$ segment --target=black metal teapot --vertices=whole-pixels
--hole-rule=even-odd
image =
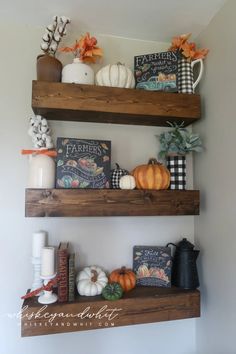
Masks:
[[[199,287],[199,281],[196,261],[200,251],[198,250],[194,250],[194,245],[189,242],[186,238],[182,238],[184,239],[176,245],[172,243],[168,243],[167,246],[172,245],[176,247],[176,249],[173,260],[172,271],[172,284],[178,287],[185,289],[195,289]]]

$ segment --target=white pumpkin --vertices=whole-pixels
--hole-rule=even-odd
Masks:
[[[120,178],[119,185],[121,189],[134,189],[136,186],[135,178],[133,176],[129,175],[125,175]]]
[[[90,266],[92,267],[86,267],[81,271],[78,274],[76,280],[77,288],[79,295],[89,296],[101,295],[103,289],[106,285],[108,283],[108,279],[104,271],[99,267],[95,266]]]
[[[100,86],[118,87],[123,88],[134,88],[135,84],[135,81],[134,76],[132,72],[129,68],[124,65],[120,63],[116,63],[118,64],[108,65],[99,70],[97,74],[96,75],[96,84]]]

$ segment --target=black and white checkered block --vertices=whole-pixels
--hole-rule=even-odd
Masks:
[[[185,58],[180,58],[178,62],[178,92],[180,93],[184,93],[193,94],[193,71],[191,66],[191,62],[187,61],[187,59]]]
[[[117,164],[116,163],[116,168],[111,171],[111,188],[116,189],[120,189],[119,182],[121,177],[127,175],[129,175],[129,172],[127,170],[120,168],[121,167]]]
[[[177,189],[182,190],[186,189],[186,157],[184,156],[168,156],[167,159],[167,167],[170,172],[171,178],[170,185],[169,189],[175,190]]]

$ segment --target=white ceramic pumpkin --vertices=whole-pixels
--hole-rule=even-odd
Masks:
[[[108,279],[105,273],[100,267],[94,266],[89,266],[91,267],[86,267],[81,271],[78,274],[76,280],[77,288],[79,295],[89,296],[101,295],[103,289],[106,285],[108,283]]]
[[[135,178],[133,176],[129,175],[124,175],[126,176],[121,177],[119,183],[120,188],[123,189],[134,189],[136,186]]]
[[[111,65],[108,65],[100,69],[96,75],[96,84],[100,86],[118,87],[123,88],[134,88],[135,85],[135,81],[134,76],[131,70],[123,64],[119,63]]]

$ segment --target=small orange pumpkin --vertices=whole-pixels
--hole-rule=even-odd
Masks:
[[[122,268],[112,271],[109,276],[109,281],[110,283],[114,282],[118,282],[121,286],[125,292],[126,292],[134,288],[136,284],[136,276],[134,272],[130,269],[125,268],[127,267],[122,267]]]
[[[154,190],[168,189],[170,182],[170,173],[168,169],[154,158],[151,158],[148,163],[147,165],[142,165],[138,166],[133,170],[132,174],[135,178],[136,182],[136,187],[139,189],[156,189]]]

